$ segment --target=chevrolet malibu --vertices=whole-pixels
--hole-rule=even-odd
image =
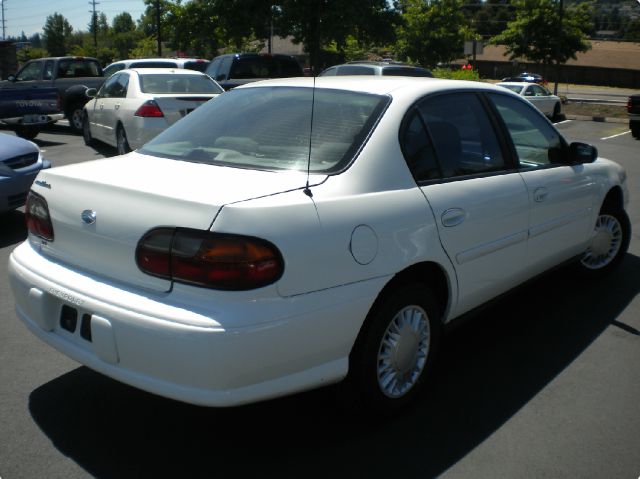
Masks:
[[[614,162],[598,158],[595,148],[583,143],[568,143],[539,111],[515,93],[493,85],[432,79],[331,77],[272,80],[237,88],[204,105],[135,152],[122,156],[41,171],[29,197],[26,212],[29,236],[10,256],[10,275],[19,317],[37,337],[70,357],[106,375],[152,393],[198,405],[229,406],[262,400],[343,381],[345,395],[376,410],[394,410],[415,398],[431,371],[445,324],[549,269],[569,261],[579,274],[597,278],[613,270],[625,256],[630,237],[626,173]]]

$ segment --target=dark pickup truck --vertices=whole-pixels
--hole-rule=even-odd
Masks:
[[[60,96],[60,110],[69,121],[70,127],[76,131],[82,131],[82,115],[83,107],[89,99],[86,95],[87,88],[99,88],[105,80],[100,63],[97,59],[89,57],[52,57],[32,60],[28,61],[15,75],[10,75],[6,81],[0,82],[0,90],[8,90],[17,88],[22,89],[29,86],[35,89],[46,88],[55,88]]]
[[[629,126],[631,131],[634,138],[640,139],[640,94],[635,95],[631,95],[628,99],[627,108],[629,119]]]
[[[0,89],[0,123],[14,129],[18,136],[28,139],[32,139],[36,137],[42,127],[54,123],[63,117],[60,104],[60,96],[57,89],[53,87],[45,88],[34,88],[29,87],[25,88]]]
[[[261,80],[272,78],[295,77],[303,76],[303,70],[294,56],[277,54],[236,53],[222,55],[214,58],[205,72],[219,83],[224,89],[228,90],[240,85]]]

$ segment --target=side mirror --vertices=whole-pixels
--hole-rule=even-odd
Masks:
[[[15,75],[12,74],[7,77],[7,80],[13,83],[14,82],[17,80]]]
[[[591,163],[595,161],[598,157],[598,153],[597,148],[591,145],[584,143],[578,142],[574,142],[569,145],[569,162],[572,164],[578,164]]]
[[[97,89],[95,88],[88,88],[85,93],[86,96],[90,98],[95,98],[97,94]]]

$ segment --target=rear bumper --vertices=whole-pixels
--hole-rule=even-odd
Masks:
[[[28,115],[24,117],[5,118],[0,121],[4,124],[11,126],[44,126],[55,123],[60,120],[64,119],[64,114],[60,113],[55,114],[41,115]]]
[[[9,273],[18,315],[31,331],[48,344],[81,363],[112,378],[153,393],[190,403],[209,406],[230,406],[262,400],[316,387],[338,381],[347,374],[348,355],[364,318],[376,294],[377,283],[366,282],[293,298],[271,298],[267,300],[239,301],[231,296],[226,304],[185,304],[179,292],[158,294],[128,290],[72,270],[45,258],[27,241],[14,250],[10,258]],[[75,315],[77,323],[74,328],[69,327],[69,318]]]

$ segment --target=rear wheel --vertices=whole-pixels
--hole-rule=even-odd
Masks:
[[[78,133],[83,131],[83,106],[82,105],[78,106],[73,106],[65,112],[65,116],[66,116],[70,126],[73,131]]]
[[[581,275],[587,277],[599,277],[607,274],[617,267],[624,257],[628,249],[631,233],[630,221],[626,212],[622,209],[609,206],[605,204],[598,215],[591,240],[589,246],[580,259],[577,266]]]
[[[561,107],[560,103],[556,103],[554,107],[553,113],[552,116],[552,121],[559,121],[561,118]]]
[[[123,155],[131,151],[126,135],[126,133],[123,126],[121,124],[117,126],[116,135],[116,143],[117,151],[119,155]]]
[[[424,283],[411,283],[386,291],[371,309],[350,356],[350,369],[345,384],[356,405],[381,412],[392,412],[412,401],[425,384],[425,379],[432,367],[441,334],[441,324],[438,304],[434,296]]]
[[[630,128],[632,133],[632,136],[635,138],[640,139],[640,122],[635,122],[630,124]]]

